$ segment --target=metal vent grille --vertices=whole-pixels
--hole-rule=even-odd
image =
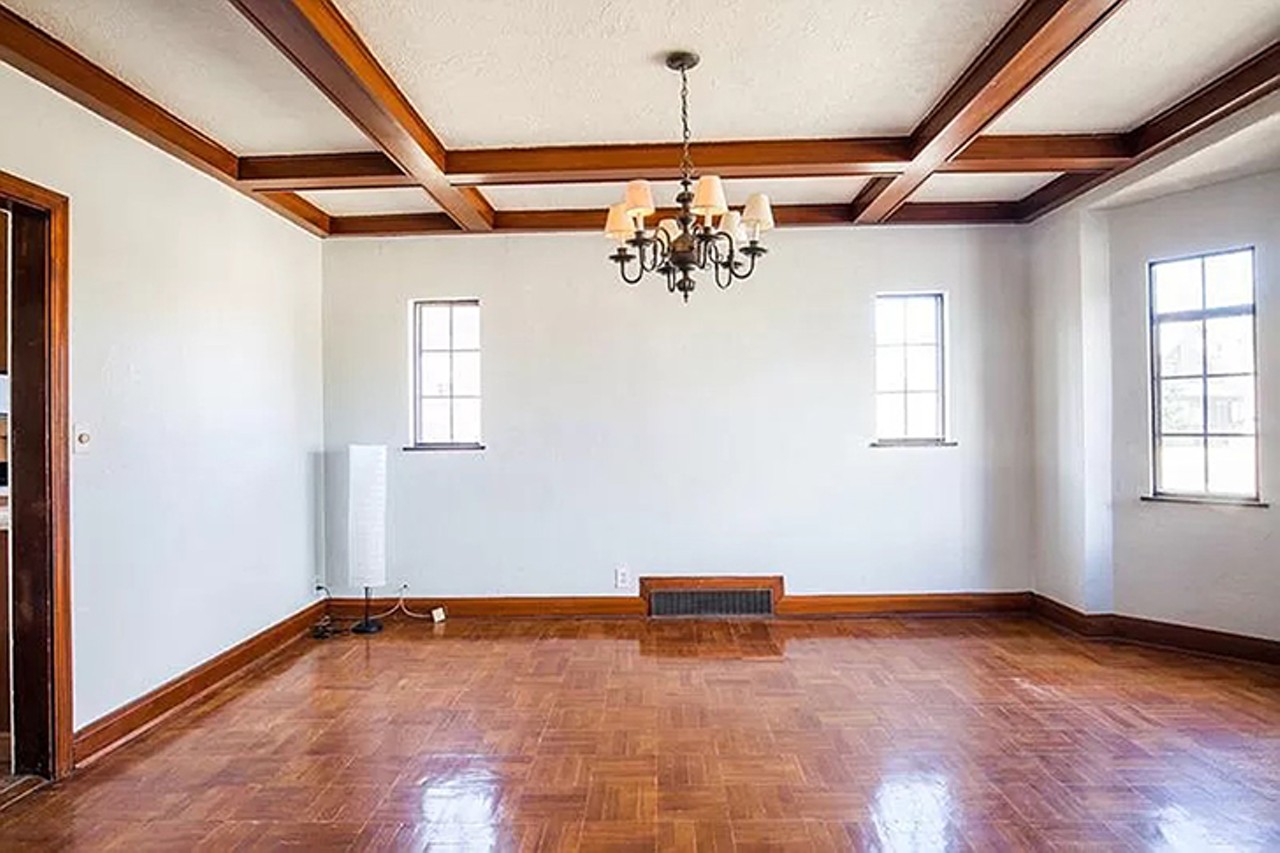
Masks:
[[[649,597],[650,617],[771,615],[773,611],[772,591],[767,589],[729,590],[711,589],[695,590],[654,590]]]

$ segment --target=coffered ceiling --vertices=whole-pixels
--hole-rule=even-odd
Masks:
[[[661,54],[673,48],[695,48],[704,60],[690,75],[695,160],[700,170],[724,175],[731,205],[758,191],[773,197],[780,226],[942,222],[1019,222],[1034,219],[1280,88],[1280,2],[1272,0],[969,0],[699,0],[598,0],[479,0],[453,4],[388,0],[0,0],[0,58],[321,236],[598,228],[627,178],[650,177],[661,203],[672,203],[679,160],[678,78],[662,67]]]

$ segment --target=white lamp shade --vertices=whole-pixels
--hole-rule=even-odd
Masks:
[[[621,242],[632,237],[635,229],[634,223],[627,212],[627,202],[621,202],[610,206],[605,227],[605,234],[611,239]]]
[[[694,197],[691,207],[694,214],[701,216],[718,216],[728,211],[728,207],[721,179],[717,176],[703,176],[698,179],[695,188]]]
[[[729,235],[736,241],[740,241],[744,239],[745,232],[742,223],[741,215],[737,212],[731,210],[724,214],[721,218],[718,225],[719,231]]]
[[[378,445],[348,445],[347,494],[347,539],[348,583],[352,588],[386,586],[387,447]]]
[[[676,220],[672,218],[664,218],[658,224],[658,230],[665,233],[669,239],[674,240],[680,233],[680,227]]]
[[[758,193],[748,197],[742,216],[742,221],[754,232],[772,229],[775,225],[768,195]]]
[[[625,202],[625,212],[629,216],[642,218],[651,215],[655,212],[655,208],[650,183],[646,180],[640,179],[631,181],[626,185]]]

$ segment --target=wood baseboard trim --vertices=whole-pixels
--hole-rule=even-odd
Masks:
[[[1032,599],[1029,592],[982,592],[976,593],[830,595],[785,595],[774,610],[778,616],[828,617],[916,615],[931,616],[1027,613],[1031,611]]]
[[[1148,645],[1184,652],[1280,665],[1280,641],[1113,613],[1087,614],[1040,594],[1033,593],[1033,611],[1044,621],[1086,637]]]
[[[310,626],[325,614],[325,601],[317,601],[131,702],[76,731],[72,742],[75,767],[82,767],[149,730],[193,701],[247,673],[304,635]]]
[[[413,611],[424,615],[436,607],[444,607],[450,618],[490,617],[643,617],[646,613],[644,602],[637,596],[501,596],[488,597],[407,598],[404,605]],[[331,617],[339,619],[358,619],[364,615],[364,600],[360,598],[331,598],[328,603],[328,612]],[[376,615],[395,608],[397,598],[376,598],[371,600],[371,609]],[[395,614],[392,618],[403,618],[403,614]]]

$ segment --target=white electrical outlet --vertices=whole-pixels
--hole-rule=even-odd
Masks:
[[[435,623],[440,623],[445,621],[446,617],[446,612],[444,607],[437,607],[432,609],[431,616]]]
[[[631,585],[631,578],[629,568],[625,566],[619,566],[615,568],[615,588],[620,589],[628,589]]]

